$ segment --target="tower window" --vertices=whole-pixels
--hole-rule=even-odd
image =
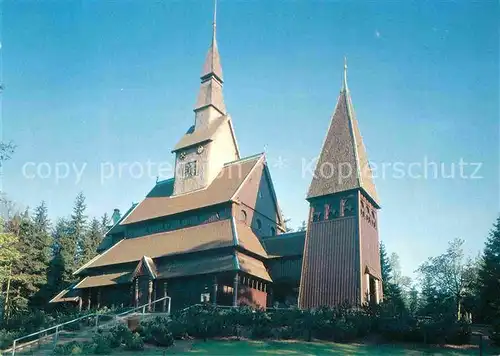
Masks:
[[[185,163],[184,170],[184,176],[185,178],[192,177],[197,175],[197,161],[193,161]]]
[[[271,227],[271,236],[275,236],[276,234],[276,229],[273,227]]]
[[[260,230],[262,227],[262,223],[260,219],[256,219],[256,225],[258,230]]]

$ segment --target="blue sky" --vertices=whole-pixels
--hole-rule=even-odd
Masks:
[[[274,183],[282,209],[295,228],[307,217],[308,206],[304,198],[311,178],[302,176],[302,161],[318,156],[339,91],[344,55],[348,57],[350,87],[357,116],[370,160],[375,164],[402,162],[407,168],[412,162],[443,162],[447,173],[461,160],[482,165],[472,180],[475,165],[464,169],[467,179],[460,178],[457,169],[455,178],[396,178],[389,173],[376,179],[382,207],[379,220],[380,235],[390,251],[399,253],[404,273],[411,274],[427,256],[444,251],[448,241],[458,236],[465,239],[468,253],[478,253],[499,210],[499,7],[498,2],[285,1],[221,1],[218,7],[218,40],[224,73],[226,106],[232,117],[242,154],[246,156],[266,150]],[[19,205],[32,207],[45,199],[52,217],[68,214],[78,191],[86,193],[89,215],[101,215],[117,207],[126,210],[132,202],[140,201],[155,182],[154,176],[135,179],[125,167],[118,177],[118,163],[174,162],[170,150],[195,119],[192,110],[199,86],[199,76],[211,35],[212,1],[2,1],[1,53],[4,90],[2,101],[2,139],[16,141],[19,150],[4,168],[3,188]],[[78,184],[75,172],[56,182],[54,169],[59,161],[85,169]],[[102,182],[100,166],[106,161],[114,166],[116,175]],[[28,166],[28,177],[22,173],[27,162],[35,163],[44,177],[51,167],[49,178],[35,177],[34,166]]]

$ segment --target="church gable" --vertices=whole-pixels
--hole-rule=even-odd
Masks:
[[[202,189],[186,194],[176,196],[172,194],[172,188],[173,180],[169,180],[164,183],[160,182],[156,185],[143,201],[133,210],[121,224],[130,224],[189,211],[219,204],[229,202],[238,190],[242,183],[257,163],[262,156],[258,155],[225,164],[221,172],[206,189]]]
[[[277,230],[281,229],[283,222],[269,171],[266,163],[263,158],[255,167],[244,182],[233,199],[236,202],[240,203],[239,206],[235,206],[235,215],[238,221],[244,222],[258,232],[260,236],[271,235],[275,235]]]
[[[157,275],[157,268],[154,262],[150,257],[144,256],[142,256],[144,257],[140,260],[131,276],[132,279],[139,277],[144,276],[150,277],[152,279],[156,279]]]

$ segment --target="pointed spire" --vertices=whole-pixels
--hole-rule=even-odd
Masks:
[[[217,6],[217,0],[214,1],[214,11],[212,28],[212,42],[207,54],[201,77],[201,86],[196,105],[194,110],[197,111],[210,106],[216,109],[221,114],[226,114],[226,110],[222,93],[223,78],[219,52],[216,39],[216,28]]]
[[[223,80],[222,71],[216,38],[216,28],[217,6],[217,0],[214,0],[214,11],[212,28],[212,42],[208,52],[201,77],[202,81],[210,79],[211,76],[215,76],[222,84]]]
[[[348,91],[347,78],[347,58],[348,57],[344,56],[344,69],[343,74],[342,87],[341,91],[345,91],[346,92]]]
[[[365,148],[355,115],[350,93],[347,84],[347,60],[344,58],[344,68],[342,86],[323,146],[317,162],[315,172],[306,199],[310,199],[331,194],[348,191],[354,189],[363,189],[376,206],[379,207],[378,198]]]

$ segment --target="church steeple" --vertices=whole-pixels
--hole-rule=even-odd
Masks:
[[[173,149],[176,155],[176,165],[173,195],[186,194],[209,186],[220,173],[225,163],[240,159],[239,151],[230,115],[226,111],[222,92],[223,80],[222,70],[216,37],[216,17],[217,3],[215,2],[213,21],[212,40],[201,74],[201,85],[197,101],[194,109],[195,115],[195,125],[190,128]]]
[[[347,82],[347,60],[344,58],[344,67],[341,90],[329,127],[309,190],[307,197],[308,199],[349,190],[361,188],[378,208],[378,197],[372,176],[372,172],[368,160],[367,154],[355,115],[350,93]]]
[[[200,90],[194,111],[196,114],[196,127],[204,126],[214,119],[222,115],[226,115],[226,109],[222,92],[223,80],[222,68],[216,38],[216,18],[217,4],[215,0],[212,36],[212,41],[207,54],[203,68],[201,78],[201,85]]]

